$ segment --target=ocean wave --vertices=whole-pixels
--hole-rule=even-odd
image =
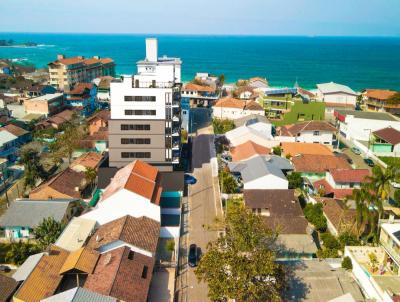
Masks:
[[[36,47],[54,47],[57,45],[45,44],[40,44],[36,45]]]
[[[14,58],[10,60],[13,62],[19,62],[28,61],[28,58]]]

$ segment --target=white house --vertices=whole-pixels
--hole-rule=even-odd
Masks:
[[[278,128],[277,133],[280,141],[291,141],[290,138],[294,138],[294,142],[312,143],[316,143],[328,145],[332,145],[335,140],[335,134],[337,130],[334,126],[325,121],[308,121],[284,126]]]
[[[232,173],[240,173],[243,180],[244,188],[245,190],[252,189],[288,189],[288,181],[284,173],[293,169],[293,168],[289,161],[281,157],[273,155],[266,156],[255,156],[248,160],[234,163],[229,163],[229,168]]]
[[[241,100],[229,97],[224,97],[226,98],[219,99],[216,103],[212,108],[213,112],[213,117],[219,119],[230,119],[234,120],[240,118],[244,116],[255,114],[261,115],[265,115],[264,109],[261,105],[254,101],[246,100]]]
[[[371,140],[373,132],[387,127],[391,127],[395,129],[400,130],[400,120],[392,115],[388,113],[382,112],[369,112],[361,111],[343,110],[339,109],[335,111],[335,116],[339,124],[339,130],[341,135],[350,140],[354,140],[367,141]]]
[[[350,88],[350,87],[332,82],[329,83],[317,84],[317,90],[316,94],[318,99],[326,103],[330,106],[334,104],[345,105],[350,104],[356,106],[357,93]]]
[[[259,145],[270,148],[279,145],[279,141],[273,140],[272,133],[272,126],[270,123],[258,122],[253,124],[241,126],[225,133],[226,138],[229,140],[231,146],[234,147],[242,144],[248,141],[251,141]]]

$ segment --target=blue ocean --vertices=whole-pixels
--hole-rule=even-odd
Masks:
[[[215,74],[224,74],[228,83],[241,79],[256,76],[266,77],[272,86],[293,86],[296,79],[301,87],[312,89],[318,83],[333,81],[348,85],[356,90],[371,88],[400,89],[400,38],[360,37],[286,37],[264,36],[200,36],[178,35],[156,35],[159,39],[159,55],[177,56],[183,60],[183,80],[191,80],[196,72],[207,72]],[[64,34],[0,33],[0,39],[11,39],[17,42],[36,42],[38,47],[0,48],[0,58],[7,58],[34,64],[38,67],[45,67],[48,62],[55,60],[57,54],[64,54],[68,56],[82,55],[88,57],[96,55],[113,58],[117,65],[117,74],[130,74],[135,72],[135,62],[145,56],[145,35],[112,34]]]

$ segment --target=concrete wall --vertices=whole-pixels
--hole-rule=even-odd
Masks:
[[[213,112],[213,117],[219,119],[237,119],[246,116],[254,114],[260,115],[264,116],[265,114],[264,110],[257,111],[255,110],[245,110],[238,108],[233,108],[215,107],[215,106],[212,108]]]
[[[271,174],[262,177],[249,182],[245,182],[244,185],[244,189],[288,189],[288,181],[286,180]]]

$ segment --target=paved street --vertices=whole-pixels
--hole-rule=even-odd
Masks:
[[[193,268],[188,267],[187,260],[188,246],[194,242],[205,253],[208,241],[216,239],[217,235],[217,231],[211,231],[206,227],[213,224],[214,220],[217,215],[222,215],[219,199],[218,184],[217,178],[212,178],[212,171],[210,163],[210,147],[213,143],[213,136],[210,132],[210,128],[206,128],[198,129],[198,136],[193,138],[192,155],[192,165],[193,175],[197,180],[196,184],[189,186],[187,203],[184,207],[183,219],[184,229],[184,234],[181,238],[180,249],[179,273],[177,285],[177,292],[176,297],[178,301],[192,301],[197,302],[208,301],[207,294],[207,285],[203,283],[198,284]],[[206,117],[200,116],[203,120]]]

